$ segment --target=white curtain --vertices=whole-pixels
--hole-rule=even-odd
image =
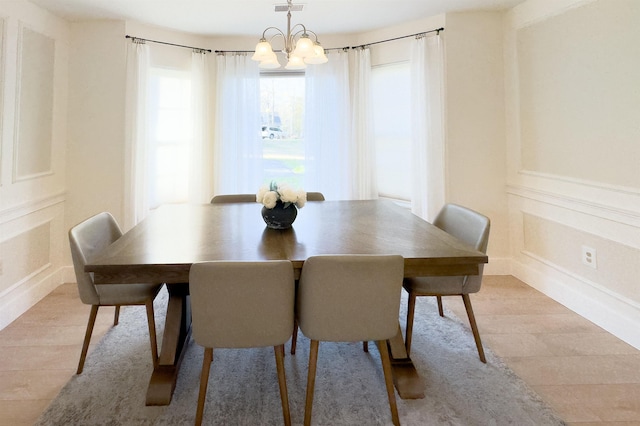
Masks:
[[[371,132],[370,85],[371,66],[369,49],[359,49],[351,54],[344,51],[331,51],[327,53],[329,62],[320,66],[314,66],[306,68],[305,143],[305,189],[323,192],[327,199],[370,199],[377,198],[377,189],[375,167],[375,146]]]
[[[326,54],[329,60],[326,64],[306,67],[305,76],[305,164],[304,189],[308,191],[321,191],[327,199],[339,200],[353,198],[351,183],[354,154],[351,149],[350,121],[349,64],[348,53],[343,51],[331,51]]]
[[[246,54],[221,54],[216,57],[216,130],[214,144],[214,194],[233,193],[256,193],[263,182],[262,146],[260,122],[260,77],[258,65]]]
[[[352,158],[351,165],[352,175],[350,181],[352,185],[351,194],[351,199],[374,199],[378,197],[375,150],[375,141],[373,137],[372,128],[373,123],[371,117],[371,69],[370,50],[366,48],[359,48],[353,51],[353,58],[351,68],[351,130]]]
[[[125,189],[124,218],[123,228],[127,230],[131,228],[145,217],[148,211],[146,162],[147,140],[147,85],[149,70],[149,49],[147,45],[132,38],[132,42],[127,44],[126,81],[126,101],[125,110],[126,122],[125,127],[126,131],[125,140]]]
[[[189,172],[188,198],[190,203],[208,203],[213,195],[213,160],[212,149],[209,136],[210,129],[208,125],[210,119],[209,102],[209,73],[207,55],[205,51],[194,49],[192,53],[191,72],[192,116],[193,138],[189,154],[190,165]]]
[[[444,111],[443,104],[444,94],[443,71],[444,64],[443,51],[443,40],[441,35],[418,38],[412,46],[411,63],[412,104],[413,108],[412,123],[413,132],[412,137],[412,212],[425,220],[432,221],[446,201],[446,157],[444,133]]]

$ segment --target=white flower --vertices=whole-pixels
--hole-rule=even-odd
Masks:
[[[307,195],[305,191],[301,190],[299,190],[297,196],[297,200],[295,203],[296,207],[301,208],[306,204],[307,200]]]
[[[278,192],[280,195],[280,199],[285,203],[296,203],[298,199],[299,193],[294,189],[286,185],[283,185],[278,187]]]
[[[261,203],[263,202],[264,195],[269,191],[269,186],[267,185],[263,185],[259,190],[256,196],[256,202]]]
[[[263,197],[262,202],[267,209],[271,209],[274,208],[278,200],[278,193],[274,191],[269,191],[265,193]]]
[[[279,200],[284,204],[284,208],[288,208],[293,203],[297,208],[301,208],[306,204],[307,198],[306,192],[302,190],[292,188],[286,184],[278,184],[274,182],[269,183],[271,184],[260,187],[256,195],[256,202],[261,203],[268,209],[273,209]]]

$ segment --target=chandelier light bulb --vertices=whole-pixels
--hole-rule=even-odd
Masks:
[[[325,52],[322,46],[317,42],[313,47],[313,55],[309,56],[304,59],[304,62],[308,64],[322,64],[328,62],[328,58],[326,57]]]
[[[267,41],[265,39],[261,39],[259,43],[256,46],[254,54],[251,59],[257,61],[263,61],[267,59],[272,55],[274,55],[271,44]]]
[[[297,42],[296,47],[293,54],[301,58],[305,58],[314,55],[314,44],[312,40],[304,33]]]
[[[269,57],[263,60],[259,63],[259,68],[264,69],[275,69],[280,68],[281,64],[279,62],[276,54],[272,52],[272,56]]]
[[[306,64],[304,63],[303,59],[299,57],[294,55],[290,55],[289,60],[286,66],[285,65],[285,69],[292,70],[298,70],[306,68]]]

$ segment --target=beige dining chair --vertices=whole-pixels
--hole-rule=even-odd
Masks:
[[[477,348],[480,360],[486,364],[486,359],[474,315],[469,294],[480,291],[484,264],[479,264],[479,275],[459,276],[427,277],[405,278],[403,285],[408,294],[408,304],[405,343],[407,354],[410,354],[416,300],[417,296],[436,296],[438,305],[439,315],[444,316],[442,301],[442,296],[452,296],[457,295],[462,297]],[[468,208],[454,204],[447,204],[441,210],[434,221],[434,225],[480,251],[486,254],[490,229],[490,219],[483,215]]]
[[[256,194],[223,194],[214,196],[211,200],[211,204],[230,203],[241,203],[256,202]]]
[[[294,328],[292,334],[291,344],[290,351],[291,354],[295,354],[297,341],[298,326],[297,319],[294,323]],[[307,192],[307,201],[313,201],[311,202],[320,201],[325,201],[325,198],[322,192]]]
[[[295,290],[293,268],[291,262],[282,260],[260,262],[218,261],[196,263],[190,268],[189,282],[192,311],[192,328],[194,341],[205,348],[196,416],[196,426],[202,423],[211,363],[213,359],[213,349],[230,348],[248,348],[274,346],[282,408],[285,426],[291,424],[284,364],[284,343],[289,339],[294,319]]]
[[[307,201],[325,201],[325,199],[324,195],[320,192],[307,192]]]
[[[298,288],[297,301],[298,322],[301,332],[311,340],[310,349],[304,420],[304,425],[310,425],[311,421],[319,343],[321,341],[346,342],[375,341],[379,349],[393,425],[400,425],[391,373],[390,358],[386,342],[397,333],[400,301],[404,271],[404,258],[398,255],[324,255],[309,257],[303,264]]]
[[[112,215],[107,212],[102,212],[91,217],[70,229],[69,236],[72,258],[80,298],[83,303],[91,305],[91,309],[77,371],[77,375],[82,373],[91,337],[99,307],[104,306],[115,306],[114,326],[118,324],[120,307],[127,305],[145,305],[146,307],[152,357],[154,368],[157,364],[158,355],[153,302],[163,284],[111,284],[95,285],[93,279],[93,275],[84,271],[85,264],[122,236],[122,232]]]

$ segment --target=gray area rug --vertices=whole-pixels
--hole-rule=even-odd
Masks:
[[[412,358],[426,385],[426,399],[404,400],[397,397],[400,420],[403,425],[563,425],[563,421],[485,345],[487,364],[479,362],[473,338],[467,324],[460,321],[448,310],[444,319],[438,316],[435,298],[426,297],[418,299],[412,351]],[[88,357],[82,374],[72,378],[38,420],[37,425],[178,425],[194,423],[203,350],[191,340],[187,350],[171,405],[163,407],[145,407],[145,394],[152,369],[144,307],[126,307],[122,309],[119,325],[111,329]],[[377,348],[371,343],[369,353],[363,352],[361,343],[327,343],[320,343],[312,424],[317,425],[389,425],[391,420]],[[208,425],[279,425],[283,423],[273,348],[214,351],[204,421]],[[287,343],[285,362],[292,422],[298,426],[303,423],[309,340],[300,334],[296,356],[289,356]],[[162,335],[167,294],[165,289],[155,301],[158,336]],[[406,295],[403,291],[401,325],[405,319]]]

